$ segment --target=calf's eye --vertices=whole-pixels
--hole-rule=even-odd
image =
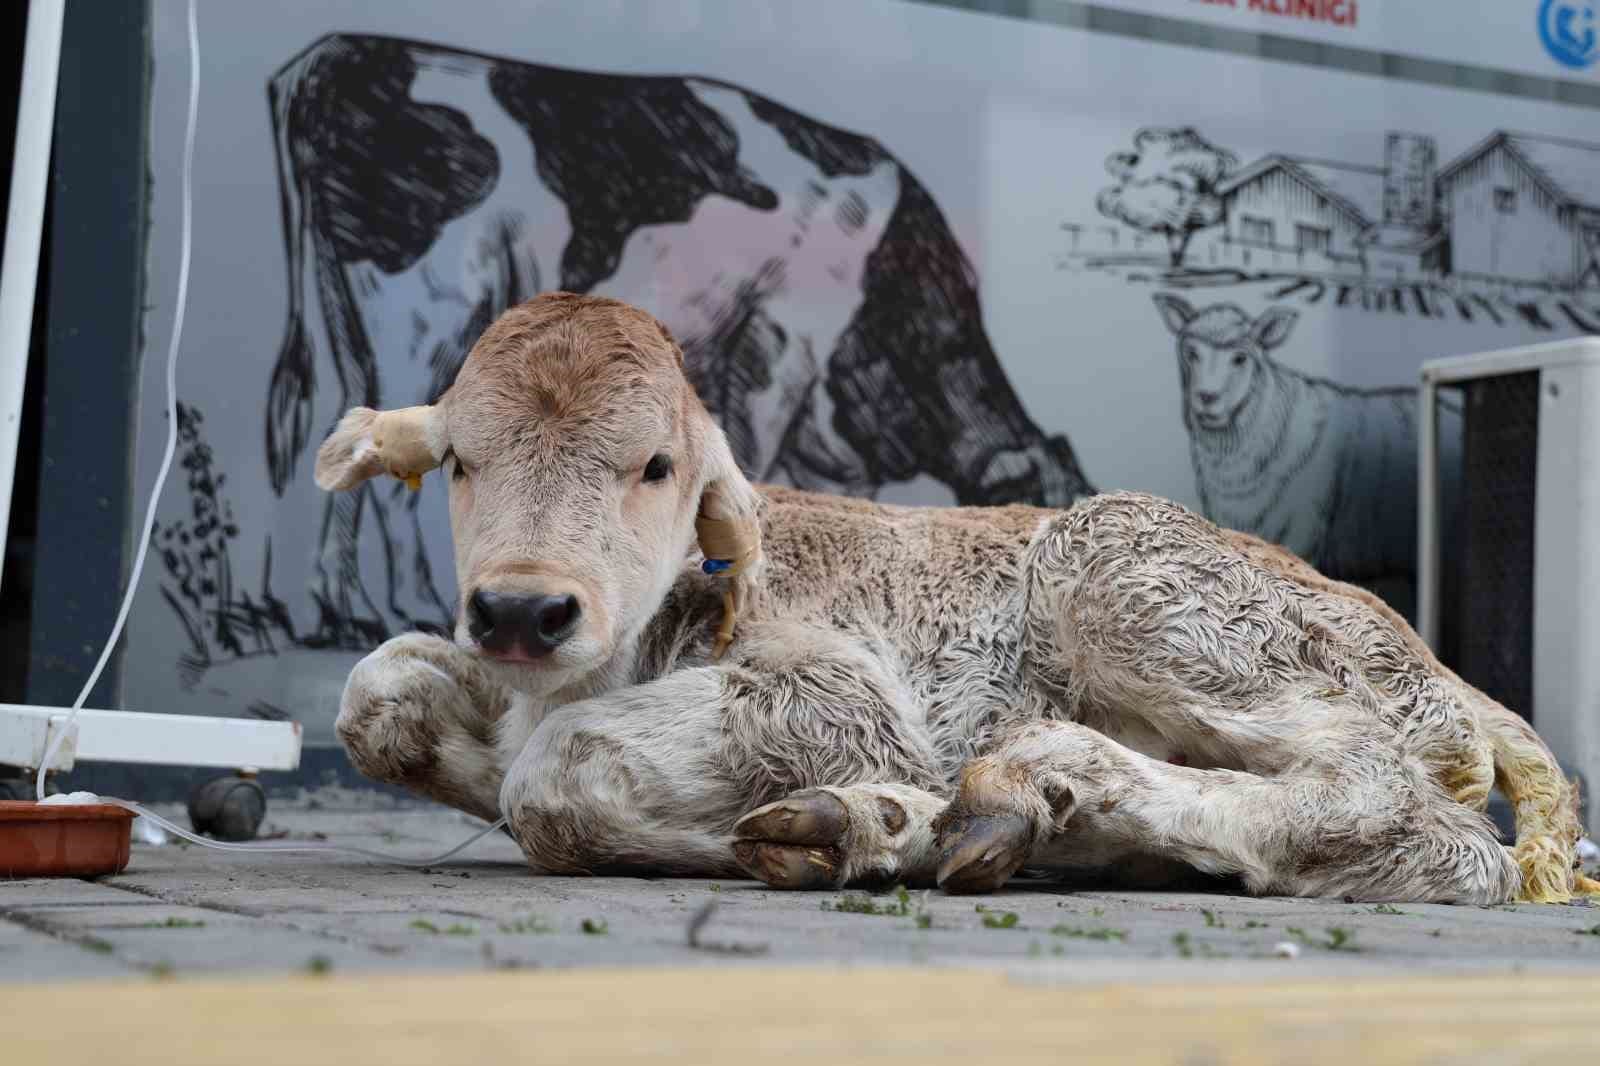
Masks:
[[[1245,365],[1247,358],[1246,354],[1242,352],[1235,352],[1232,357],[1232,366],[1239,367]]]
[[[646,482],[658,482],[666,479],[672,473],[672,461],[666,454],[657,454],[651,458],[644,468],[642,480]]]

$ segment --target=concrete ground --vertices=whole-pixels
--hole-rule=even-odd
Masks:
[[[233,854],[193,846],[137,844],[127,872],[97,881],[0,881],[0,980],[31,982],[106,976],[417,972],[617,966],[674,967],[784,966],[798,964],[1002,969],[1016,979],[1050,982],[1242,980],[1377,974],[1600,973],[1600,907],[1523,905],[1487,908],[1407,905],[1392,908],[1339,902],[1192,894],[1071,891],[1047,885],[1017,887],[987,900],[926,894],[779,893],[749,881],[541,878],[528,873],[510,839],[495,833],[445,865],[419,870],[338,854]],[[368,795],[326,793],[308,802],[272,805],[266,829],[283,841],[325,840],[418,857],[440,854],[482,825],[443,808],[382,808]]]

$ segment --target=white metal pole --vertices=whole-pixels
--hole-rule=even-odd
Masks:
[[[13,486],[38,271],[55,111],[65,0],[32,0],[29,6],[3,259],[0,269],[0,572],[3,576],[4,552]]]

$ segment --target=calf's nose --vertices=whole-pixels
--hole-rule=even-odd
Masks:
[[[1208,407],[1214,405],[1220,397],[1220,393],[1213,391],[1197,391],[1196,397],[1200,404]]]
[[[576,596],[570,594],[550,595],[530,595],[494,592],[478,589],[469,598],[468,631],[484,651],[497,656],[536,658],[549,654],[576,632],[581,615],[581,605]]]

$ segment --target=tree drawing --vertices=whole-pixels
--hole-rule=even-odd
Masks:
[[[1141,230],[1165,235],[1173,268],[1180,266],[1193,233],[1222,221],[1223,203],[1216,190],[1219,182],[1239,164],[1235,154],[1207,142],[1192,128],[1143,128],[1134,137],[1134,151],[1113,153],[1107,160],[1106,168],[1118,183],[1099,192],[1096,206],[1102,214]]]

